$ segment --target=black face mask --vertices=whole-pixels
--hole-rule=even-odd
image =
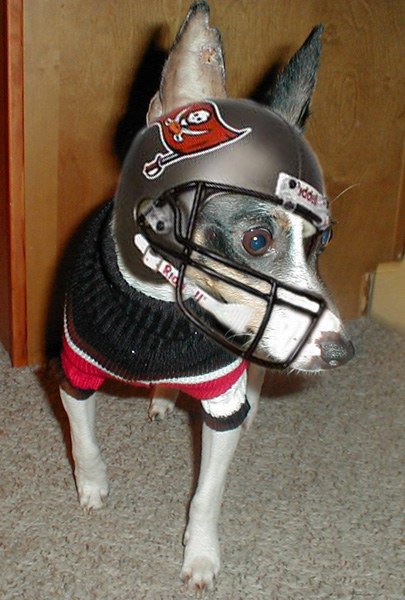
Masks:
[[[310,210],[307,205],[291,202],[291,199],[269,196],[237,187],[196,181],[174,187],[155,200],[145,200],[139,204],[135,216],[138,225],[150,244],[150,249],[168,261],[160,271],[176,288],[176,299],[179,309],[198,329],[233,353],[268,368],[284,368],[290,365],[298,356],[318,322],[326,306],[325,300],[320,296],[283,283],[250,267],[205,247],[199,241],[196,225],[201,209],[208,200],[215,203],[215,195],[223,193],[240,194],[275,204],[299,215],[309,221],[320,230],[323,226],[317,213]],[[271,335],[271,329],[280,326],[277,313],[281,308],[291,313],[291,319],[285,318],[283,326],[284,354],[276,359],[271,358],[260,343],[264,334]],[[227,304],[222,298],[238,298],[238,304]],[[249,326],[249,321],[255,321],[254,332]],[[246,311],[250,311],[246,319]]]

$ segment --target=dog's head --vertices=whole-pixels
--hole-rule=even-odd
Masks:
[[[133,242],[143,251],[145,264],[161,272],[176,288],[176,299],[183,313],[207,334],[234,352],[267,366],[292,367],[300,370],[315,371],[345,364],[353,355],[353,348],[346,336],[335,306],[317,272],[317,258],[331,238],[330,216],[321,169],[312,150],[302,137],[319,60],[321,27],[317,27],[280,76],[266,106],[243,100],[226,99],[222,51],[219,34],[208,26],[208,6],[198,1],[192,8],[170,54],[163,72],[161,89],[152,101],[148,118],[150,126],[136,137],[125,163],[115,206],[115,235],[123,269],[140,272],[133,262],[140,260]]]

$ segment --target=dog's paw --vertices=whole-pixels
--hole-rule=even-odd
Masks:
[[[185,583],[186,587],[189,591],[193,592],[199,597],[203,597],[205,591],[210,591],[214,589],[215,580],[219,571],[219,562],[214,561],[208,557],[202,556],[193,559],[189,564],[185,560],[181,573],[181,578]]]
[[[220,569],[220,553],[218,543],[216,539],[206,540],[202,544],[192,540],[187,530],[184,539],[185,546],[184,559],[181,574],[181,579],[185,582],[187,589],[197,594],[197,597],[202,597],[205,591],[211,591],[214,587],[215,581]]]
[[[109,491],[109,486],[107,476],[107,467],[101,460],[96,469],[92,468],[91,473],[78,468],[76,470],[75,476],[80,505],[85,513],[90,513],[94,510],[97,510],[102,508]]]
[[[158,397],[154,397],[150,402],[148,410],[148,421],[160,420],[164,419],[173,412],[175,404],[172,400],[164,398]]]

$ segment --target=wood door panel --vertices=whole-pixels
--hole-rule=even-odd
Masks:
[[[24,187],[23,102],[23,39],[22,0],[8,0],[0,5],[0,112],[0,187],[0,338],[11,356],[14,365],[19,366],[27,363],[26,334],[27,330],[26,313],[26,265]]]

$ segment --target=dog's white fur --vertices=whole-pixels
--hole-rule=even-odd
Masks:
[[[230,431],[222,432],[214,431],[204,424],[202,436],[202,460],[197,489],[191,503],[188,523],[184,538],[185,548],[182,576],[192,590],[211,589],[220,567],[220,555],[217,532],[217,528],[226,475],[241,434],[242,426]],[[161,88],[152,101],[148,117],[148,122],[188,102],[208,97],[225,97],[225,81],[221,46],[218,32],[208,27],[208,14],[205,6],[194,11],[186,22],[165,66]],[[95,424],[96,402],[94,395],[86,400],[77,400],[61,389],[61,398],[70,422],[77,488],[81,506],[87,512],[101,508],[108,491],[107,470],[96,441]],[[290,255],[291,260],[283,282],[324,295],[324,290],[314,272],[309,269],[303,250],[304,223],[300,217],[288,213],[290,231],[294,246]],[[311,365],[314,357],[319,357],[320,349],[317,340],[321,332],[342,332],[342,324],[334,308],[329,304],[308,343],[292,366],[299,370],[318,370]],[[286,308],[277,307],[264,338],[269,353],[277,359],[286,353],[284,324],[294,317]],[[256,412],[265,370],[255,365],[251,365],[245,385],[238,385],[231,391],[237,398],[247,396],[252,409],[243,427],[251,425]],[[167,301],[174,301],[173,288],[167,284],[153,285],[139,280],[127,270],[119,259],[121,272],[130,285],[152,297]],[[177,392],[157,385],[149,407],[149,419],[162,418],[173,410]]]

